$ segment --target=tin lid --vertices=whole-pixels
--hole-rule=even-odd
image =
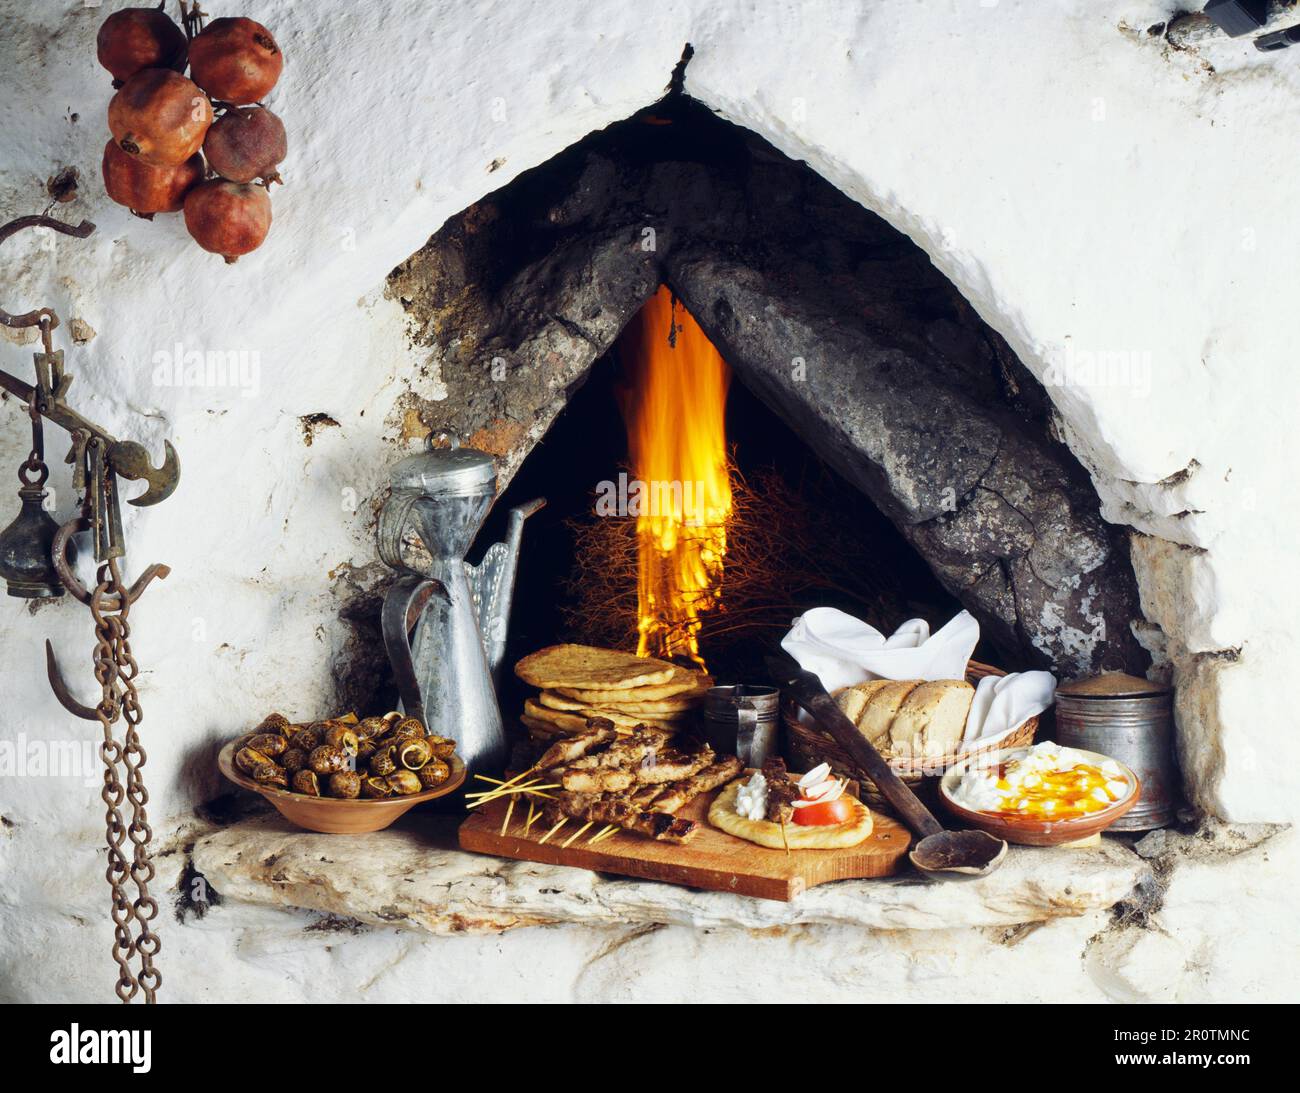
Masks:
[[[1168,686],[1119,671],[1112,671],[1059,685],[1055,692],[1059,696],[1093,699],[1152,697],[1169,694],[1172,690]]]
[[[394,489],[414,489],[430,495],[460,495],[495,491],[496,463],[490,454],[477,449],[461,447],[457,438],[443,435],[438,439],[450,441],[447,446],[435,447],[433,436],[426,438],[426,450],[403,459],[393,466],[390,472],[391,483]]]

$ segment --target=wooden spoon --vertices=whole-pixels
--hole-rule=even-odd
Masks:
[[[936,879],[960,879],[988,875],[1000,865],[1008,850],[1008,843],[985,832],[976,830],[947,831],[838,707],[815,675],[802,669],[794,660],[784,656],[767,657],[767,664],[774,677],[813,718],[815,722],[844,748],[859,767],[866,772],[879,790],[919,839],[908,855],[918,869]]]

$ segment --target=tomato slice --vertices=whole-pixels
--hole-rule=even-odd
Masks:
[[[846,794],[832,801],[794,809],[793,819],[796,824],[812,826],[834,825],[848,822],[854,817],[853,799]]]

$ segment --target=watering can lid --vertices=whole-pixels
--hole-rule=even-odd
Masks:
[[[436,446],[432,435],[426,438],[426,450],[407,457],[395,464],[391,471],[391,483],[394,488],[414,488],[427,492],[472,492],[483,486],[495,489],[496,466],[492,455],[477,449],[461,447],[457,439],[441,434],[440,440],[451,439],[447,447]]]

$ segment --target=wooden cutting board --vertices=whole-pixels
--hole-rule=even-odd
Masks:
[[[459,843],[463,849],[508,858],[562,865],[788,902],[809,888],[834,880],[879,877],[893,874],[910,843],[910,833],[898,822],[873,811],[873,835],[856,847],[834,850],[772,850],[732,836],[709,825],[706,814],[717,791],[699,796],[677,815],[701,822],[700,828],[686,844],[659,842],[623,831],[589,847],[585,842],[604,826],[596,823],[567,847],[562,844],[582,826],[582,822],[570,820],[544,844],[539,842],[548,829],[538,819],[525,837],[523,831],[527,810],[526,802],[517,802],[507,834],[500,834],[508,803],[499,800],[476,810],[459,828]]]

